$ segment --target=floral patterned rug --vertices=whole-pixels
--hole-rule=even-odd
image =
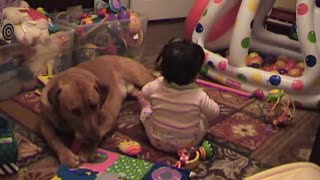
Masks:
[[[263,102],[254,99],[250,99],[226,92],[215,89],[204,87],[209,96],[217,101],[221,107],[221,113],[217,120],[210,125],[210,129],[206,138],[214,142],[216,149],[216,155],[213,160],[201,161],[198,167],[193,170],[197,175],[196,179],[241,179],[268,168],[286,163],[300,161],[307,161],[311,150],[314,138],[319,122],[316,117],[320,114],[313,112],[297,111],[294,123],[289,127],[282,129],[275,129],[270,126],[265,124],[261,119],[261,111],[259,108]],[[14,178],[25,179],[50,179],[54,174],[58,167],[58,163],[55,156],[50,150],[42,138],[32,132],[22,125],[27,123],[20,120],[14,121],[15,134],[19,142],[19,158],[20,172]],[[136,140],[142,145],[143,151],[139,158],[155,162],[162,162],[171,165],[175,163],[177,159],[174,155],[161,152],[151,146],[145,134],[139,121],[139,109],[135,100],[128,100],[123,103],[122,111],[119,116],[118,131],[112,136],[102,143],[102,148],[114,151],[118,151],[116,147],[119,143],[125,140]],[[16,105],[21,105],[35,113],[39,113],[39,97],[31,92],[14,97],[12,100],[18,104]]]

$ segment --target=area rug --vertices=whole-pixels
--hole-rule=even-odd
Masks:
[[[286,163],[300,161],[307,161],[311,150],[314,138],[319,122],[316,117],[319,113],[313,112],[297,111],[296,117],[294,123],[289,127],[282,129],[275,129],[270,126],[265,124],[261,119],[260,105],[265,103],[254,99],[247,98],[215,89],[203,87],[209,96],[214,99],[221,106],[221,113],[215,121],[210,123],[210,129],[206,138],[214,142],[216,150],[216,157],[212,160],[201,161],[198,167],[193,170],[197,175],[196,179],[242,179],[265,169]],[[43,139],[26,128],[23,124],[29,121],[16,120],[12,119],[15,126],[15,133],[19,140],[20,150],[19,156],[20,172],[17,176],[21,179],[49,179],[53,176],[58,164],[57,159],[47,146]],[[124,140],[134,140],[139,142],[142,146],[143,151],[139,158],[153,162],[159,162],[173,165],[177,159],[176,155],[161,152],[151,146],[145,134],[139,121],[139,109],[135,100],[128,100],[123,103],[121,112],[119,116],[118,131],[112,136],[102,143],[102,148],[112,151],[118,152],[117,145]],[[26,108],[31,112],[35,113],[39,113],[39,97],[32,92],[29,92],[12,98],[13,101]]]

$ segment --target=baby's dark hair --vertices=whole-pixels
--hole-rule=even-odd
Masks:
[[[161,52],[158,57],[156,62],[159,63],[160,71],[162,75],[166,81],[175,83],[179,85],[186,85],[194,82],[195,78],[200,71],[204,62],[205,56],[204,52],[201,46],[188,40],[182,39],[171,39],[163,48]]]

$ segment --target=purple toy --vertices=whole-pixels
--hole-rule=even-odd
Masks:
[[[129,19],[130,17],[130,12],[127,10],[123,9],[118,15],[118,19],[120,20],[125,19]]]
[[[117,14],[113,14],[111,13],[107,15],[107,21],[113,21],[118,19],[118,15]]]

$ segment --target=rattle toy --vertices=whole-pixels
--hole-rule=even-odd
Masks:
[[[121,142],[118,146],[118,149],[123,153],[130,156],[136,156],[142,152],[142,150],[141,146],[138,142],[134,141],[123,141],[125,142]]]
[[[215,150],[212,143],[210,141],[206,140],[204,140],[202,144],[199,148],[184,149],[178,151],[179,161],[176,162],[175,166],[179,168],[180,168],[183,166],[188,169],[191,170],[198,166],[200,160],[212,159],[213,158],[215,154]]]
[[[294,104],[288,95],[286,95],[284,91],[277,89],[273,89],[275,90],[271,90],[267,96],[267,104],[264,106],[263,111],[263,115],[266,122],[268,122],[272,123],[272,125],[276,127],[285,126],[293,119],[295,112],[295,106]],[[290,109],[290,104],[293,108],[293,110]]]

